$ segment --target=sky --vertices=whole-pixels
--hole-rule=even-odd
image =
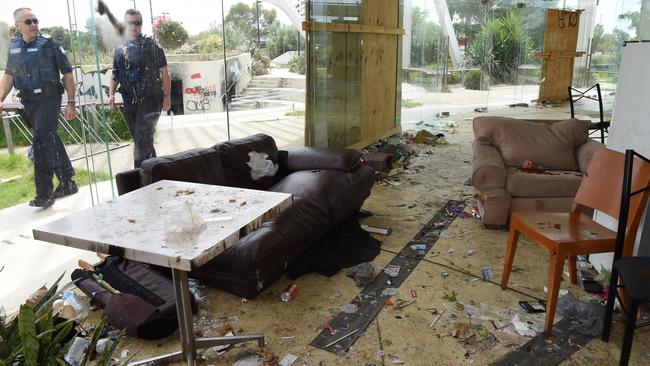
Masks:
[[[31,7],[39,18],[43,27],[59,25],[68,28],[68,9],[67,4],[74,5],[77,17],[78,28],[83,29],[91,13],[91,2],[96,5],[96,0],[27,0],[19,2],[12,0],[0,0],[0,20],[13,24],[13,11],[18,5]],[[207,30],[211,23],[221,23],[221,0],[215,0],[151,0],[153,15],[159,15],[167,12],[171,18],[182,23],[190,34],[196,34],[203,30]],[[640,0],[598,0],[598,4],[596,18],[596,22],[603,24],[606,32],[611,32],[618,22],[617,15],[630,11],[638,11],[640,7]],[[105,0],[115,15],[121,19],[123,14],[126,9],[134,6],[143,13],[145,25],[142,31],[146,34],[151,34],[151,28],[147,19],[151,19],[150,4],[149,0]],[[433,21],[437,21],[433,0],[412,0],[413,5],[428,10]],[[561,8],[565,3],[568,8],[582,8],[587,2],[596,0],[556,0],[554,5]],[[255,0],[223,0],[225,12],[234,4],[241,2],[254,6]],[[533,6],[548,6],[550,1],[542,0],[518,0]],[[276,8],[279,22],[290,24],[289,19],[283,12]],[[261,5],[267,9],[276,7],[263,0]],[[495,0],[501,3],[510,3],[514,0]]]
[[[174,20],[181,22],[187,31],[192,35],[208,29],[211,22],[221,23],[221,0],[215,0],[151,0],[151,13],[149,0],[104,0],[118,20],[122,18],[125,10],[134,7],[142,12],[144,20],[143,34],[151,34],[150,20],[152,11],[155,16],[165,13]],[[68,27],[68,4],[76,10],[78,29],[83,30],[91,13],[91,2],[96,7],[96,0],[0,0],[0,20],[13,26],[13,11],[20,6],[30,7],[35,13],[39,19],[41,27],[58,26]],[[275,8],[280,22],[289,24],[289,18],[280,10],[267,2],[262,1],[261,5],[266,9]],[[231,5],[242,2],[254,7],[255,0],[223,0],[226,15]]]

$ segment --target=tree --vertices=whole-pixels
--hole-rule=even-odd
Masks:
[[[49,34],[51,38],[55,39],[63,48],[67,50],[71,50],[71,38],[70,31],[60,26],[53,26],[55,27],[45,28],[41,29],[42,33]]]
[[[189,40],[189,35],[180,22],[172,20],[168,18],[162,18],[160,21],[154,24],[154,30],[158,40],[163,48],[171,50],[175,50],[184,44]]]
[[[448,0],[448,8],[456,34],[458,38],[465,38],[469,41],[473,39],[478,32],[480,31],[482,22],[486,19],[486,5],[482,5],[478,0]]]
[[[521,19],[516,10],[510,10],[503,16],[491,19],[485,22],[469,48],[466,60],[469,66],[480,66],[485,74],[489,75],[491,81],[497,83],[510,83],[515,82],[519,65],[528,62],[531,58],[532,42],[528,34],[528,29]]]
[[[411,57],[411,65],[422,67],[434,63],[439,50],[438,43],[442,34],[439,24],[425,20],[429,12],[424,11],[418,7],[414,7],[412,11]]]
[[[634,35],[638,36],[638,32],[640,23],[640,12],[630,12],[619,15],[619,19],[624,21],[629,22],[629,25],[625,28],[628,30],[634,31]]]
[[[259,25],[260,39],[268,39],[270,28],[277,18],[277,13],[273,10],[264,10],[261,3],[256,6],[250,7],[244,3],[239,3],[232,6],[229,10],[228,14],[225,18],[226,26],[226,47],[231,50],[235,49],[248,50],[252,47],[257,45],[257,36],[258,8],[259,10]]]
[[[292,26],[284,25],[278,22],[276,22],[271,25],[267,42],[267,47],[269,51],[269,57],[272,59],[279,56],[288,51],[294,51],[298,49],[298,37],[302,38],[302,34]],[[303,40],[299,41],[304,44]]]

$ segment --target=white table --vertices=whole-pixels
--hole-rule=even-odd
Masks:
[[[257,340],[260,346],[264,346],[264,335],[257,334],[228,337],[195,339],[190,302],[187,276],[189,271],[206,263],[238,241],[240,237],[254,230],[264,222],[291,205],[293,199],[291,194],[173,181],[160,181],[104,203],[70,215],[34,229],[33,234],[35,239],[86,250],[109,254],[116,254],[128,259],[171,268],[175,290],[182,351],[137,362],[132,365],[173,362],[184,360],[191,366],[195,363],[197,349]],[[186,202],[206,221],[205,225],[183,232],[170,231],[170,220],[165,218],[177,207],[182,207]]]

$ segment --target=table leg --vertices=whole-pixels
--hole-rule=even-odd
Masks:
[[[164,364],[186,360],[189,366],[196,365],[196,352],[197,348],[203,349],[221,345],[228,345],[242,343],[257,340],[259,347],[264,347],[265,343],[264,335],[260,333],[227,337],[205,338],[195,339],[188,279],[187,272],[176,269],[172,269],[172,273],[179,325],[179,331],[182,350],[172,353],[130,363],[129,366]]]

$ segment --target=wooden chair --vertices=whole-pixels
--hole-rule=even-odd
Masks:
[[[565,260],[569,258],[569,270],[571,283],[577,283],[576,256],[597,253],[614,251],[616,244],[616,232],[608,229],[596,222],[589,216],[582,213],[583,207],[591,208],[605,213],[614,218],[619,218],[624,166],[624,154],[604,148],[595,152],[574,199],[572,211],[567,213],[518,212],[512,214],[502,279],[502,289],[506,289],[512,266],[518,238],[520,233],[541,245],[548,251],[550,260],[547,283],[547,305],[545,331],[547,335],[551,334]],[[648,196],[648,191],[631,199],[629,207],[629,219],[626,224],[625,247],[623,254],[631,254],[638,227]],[[633,191],[650,183],[650,165],[638,163],[634,167],[632,178]]]
[[[649,186],[632,191],[631,182],[631,174],[634,164],[634,155],[643,160],[645,165],[650,164],[648,159],[631,150],[627,150],[625,157],[625,171],[623,183],[623,191],[619,221],[619,227],[610,278],[608,298],[602,335],[601,339],[605,342],[609,341],[615,302],[617,298],[621,303],[623,311],[627,313],[626,325],[619,364],[623,366],[628,364],[631,352],[634,329],[650,325],[650,321],[637,325],[636,324],[638,310],[641,304],[650,303],[650,257],[628,257],[622,258],[624,249],[624,230],[627,220],[627,215],[630,198],[650,190]],[[621,297],[619,291],[622,287],[629,298],[626,302]],[[623,283],[619,285],[619,274]]]

